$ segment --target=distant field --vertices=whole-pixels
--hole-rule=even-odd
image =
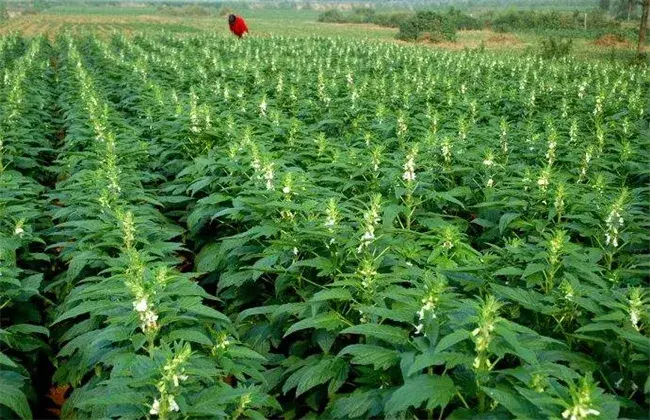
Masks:
[[[163,13],[156,7],[66,6],[56,6],[36,15],[19,16],[0,25],[0,34],[16,32],[28,36],[43,34],[51,38],[62,31],[77,33],[89,32],[106,35],[119,31],[129,34],[143,32],[168,32],[178,34],[191,34],[203,31],[219,34],[228,34],[225,16],[219,16],[217,9],[212,9],[214,13],[203,16],[175,16]],[[313,10],[266,9],[238,10],[234,13],[244,15],[253,36],[320,36],[377,40],[395,42],[396,29],[369,24],[346,24],[318,22],[319,11]],[[502,34],[487,30],[459,31],[457,43],[425,44],[431,47],[455,50],[479,49],[527,52],[536,50],[544,36],[530,33],[514,33]],[[596,43],[596,38],[574,38],[574,54],[586,58],[619,59],[633,57],[634,49],[633,43]]]

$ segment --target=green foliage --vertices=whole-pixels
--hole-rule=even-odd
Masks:
[[[344,39],[255,37],[243,41],[214,35],[180,37],[163,35],[63,36],[54,42],[10,36],[0,38],[0,51],[8,77],[0,79],[1,169],[0,176],[0,269],[2,317],[0,365],[0,416],[30,418],[37,359],[45,351],[56,366],[53,383],[72,387],[61,418],[572,418],[642,418],[648,410],[650,291],[647,284],[648,205],[646,70],[617,64],[448,51]],[[444,15],[419,14],[428,23]]]
[[[557,58],[564,57],[570,54],[573,46],[573,41],[570,39],[558,39],[551,37],[541,41],[541,45],[540,48],[541,52],[541,56],[545,58]]]
[[[472,30],[483,29],[484,25],[483,22],[476,18],[465,13],[458,9],[451,7],[446,11],[445,16],[448,20],[452,21],[457,30]]]
[[[5,0],[1,0],[3,1],[0,1],[0,22],[7,20],[9,17],[8,12],[7,5]]]
[[[432,42],[453,41],[456,39],[456,25],[455,21],[448,19],[441,14],[434,12],[416,12],[415,16],[405,21],[400,24],[399,31],[396,37],[402,40],[411,41],[425,39]]]
[[[496,14],[489,23],[493,30],[501,32],[533,32],[538,33],[561,34],[565,36],[580,36],[598,34],[615,31],[620,28],[620,23],[609,18],[606,13],[598,10],[592,10],[588,12],[580,12],[576,11],[572,13],[555,11],[529,11],[519,10]],[[585,27],[585,13],[587,26]]]
[[[343,13],[337,9],[330,9],[320,14],[318,18],[318,22],[339,23],[344,23],[345,21]]]
[[[397,28],[405,20],[413,16],[412,12],[377,12],[376,9],[363,7],[364,8],[355,8],[350,12],[345,13],[337,9],[330,9],[320,14],[318,18],[318,22],[337,23],[355,23],[359,24],[366,23],[375,24],[381,26]]]

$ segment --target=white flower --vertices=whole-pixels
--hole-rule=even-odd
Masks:
[[[172,378],[174,383],[174,386],[177,387],[179,386],[179,382],[180,382],[184,381],[188,379],[188,376],[186,375],[180,375],[174,374]]]
[[[424,327],[424,325],[422,324],[418,324],[416,327],[415,335],[416,334],[421,334]]]
[[[415,170],[415,166],[413,157],[409,157],[403,167],[405,172],[403,174],[402,178],[407,181],[410,182],[414,181],[416,178]]]
[[[154,400],[149,413],[152,415],[156,415],[159,414],[160,408],[160,401],[159,403],[158,399],[154,399]]]
[[[537,181],[537,185],[541,187],[546,187],[549,185],[549,181],[548,178],[544,177],[540,177]]]
[[[638,324],[640,320],[639,313],[636,309],[632,309],[631,311],[630,309],[630,320],[634,327],[638,330]]]
[[[330,228],[335,226],[336,222],[334,218],[333,217],[329,217],[326,219],[325,226],[326,227]]]
[[[20,226],[16,226],[15,230],[14,231],[14,235],[22,237],[22,236],[24,233],[24,229]]]
[[[147,311],[148,307],[147,297],[142,297],[141,299],[133,302],[133,304],[134,310],[141,313]]]
[[[297,248],[295,246],[292,251],[294,255],[296,255],[297,256],[299,252]]]
[[[172,395],[169,395],[168,400],[170,412],[171,411],[179,412],[180,408]]]
[[[282,190],[283,193],[286,194],[290,194],[291,190],[292,189],[288,186],[284,186]]]
[[[401,177],[405,180],[410,182],[415,180],[416,178],[416,174],[413,172],[406,171],[408,172],[404,172],[403,176]]]
[[[226,336],[223,336],[219,341],[216,346],[219,349],[225,350],[229,345],[230,343]]]
[[[371,241],[375,239],[375,236],[373,231],[367,230],[369,231],[365,231],[361,239],[363,240],[361,241]]]
[[[264,167],[264,170],[263,177],[266,181],[266,189],[269,190],[273,190],[273,181],[274,177],[273,164],[272,162]]]
[[[157,328],[158,315],[151,310],[147,310],[144,312],[140,312],[141,328],[144,331],[152,330]]]
[[[483,166],[484,165],[488,167],[491,167],[493,164],[494,163],[493,160],[489,159],[485,159],[483,162]]]
[[[494,184],[494,182],[492,178],[490,178],[487,182],[487,188],[492,188]]]
[[[562,413],[562,417],[566,419],[570,417],[570,420],[580,420],[585,418],[590,415],[599,416],[600,412],[594,409],[580,406],[576,406],[567,409]]]

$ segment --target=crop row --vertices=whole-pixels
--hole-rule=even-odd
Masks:
[[[113,80],[130,80],[115,96],[134,125],[192,154],[180,165],[181,149],[168,151],[176,167],[186,167],[162,192],[171,216],[185,218],[206,287],[215,284],[248,338],[259,343],[259,352],[285,352],[286,361],[272,371],[281,372],[276,392],[306,394],[305,404],[318,411],[330,400],[330,414],[343,415],[400,411],[409,407],[380,403],[431,382],[449,390],[445,375],[421,375],[421,369],[409,369],[401,379],[393,370],[405,356],[430,366],[446,365],[484,411],[486,395],[520,416],[538,413],[529,403],[549,415],[571,408],[572,389],[593,389],[587,372],[608,365],[610,391],[634,395],[643,377],[642,355],[646,352],[638,310],[645,305],[642,289],[629,288],[642,282],[643,211],[642,172],[642,75],[603,65],[542,63],[435,53],[405,53],[392,47],[375,47],[382,53],[346,45],[337,50],[335,41],[291,41],[275,40],[248,47],[163,39],[161,43],[142,38],[131,41],[112,40],[117,52],[131,59],[103,54],[119,66]],[[518,381],[553,383],[556,402],[546,404],[523,391],[497,390],[495,366],[499,362],[527,373]],[[610,371],[605,342],[616,343],[631,363]],[[386,392],[363,386],[370,374],[364,364],[385,372]],[[342,398],[337,395],[341,381],[358,377],[357,391]],[[480,338],[481,327],[497,319],[503,327]],[[438,344],[459,345],[450,362]],[[492,296],[511,303],[499,312]],[[135,105],[128,101],[138,92],[149,92]],[[614,410],[615,402],[601,400],[601,410]],[[496,362],[481,345],[495,345]],[[352,373],[344,363],[349,360],[362,366]],[[247,67],[248,60],[265,63],[267,68]],[[573,349],[588,347],[593,359]],[[360,66],[375,62],[376,74]],[[415,348],[402,347],[411,334]],[[465,378],[471,370],[479,389]],[[612,340],[596,337],[608,330]],[[448,315],[435,315],[438,304]],[[318,385],[328,383],[329,397]],[[352,339],[357,334],[366,336],[368,341]],[[381,77],[393,70],[399,77]]]
[[[40,170],[19,169],[47,184],[41,173],[54,173],[58,180],[46,203],[54,226],[45,232],[51,260],[67,269],[47,276],[45,293],[56,305],[46,322],[56,351],[54,382],[74,388],[62,412],[63,417],[124,417],[320,415],[337,418],[379,416],[466,417],[482,413],[529,418],[638,416],[647,408],[648,376],[647,200],[647,115],[643,99],[648,90],[647,70],[607,64],[436,51],[385,44],[312,38],[302,39],[275,38],[230,42],[218,37],[116,36],[108,41],[93,37],[59,39],[52,50],[43,40],[31,43],[57,58],[54,70],[39,62],[29,80],[46,75],[37,86],[52,95],[51,72],[56,76],[57,129],[62,131],[53,168],[35,152],[39,146],[25,141],[23,153]],[[31,116],[53,98],[46,95],[42,102],[30,98]],[[3,51],[16,51],[21,41],[3,41]],[[40,200],[35,215],[46,211]]]
[[[71,385],[74,390],[61,413],[65,417],[142,417],[155,414],[164,419],[178,410],[194,415],[238,414],[252,417],[256,410],[274,405],[258,386],[262,356],[239,344],[232,331],[229,319],[206,303],[215,300],[193,281],[195,273],[177,271],[182,244],[175,241],[182,232],[156,210],[157,200],[141,185],[150,175],[141,168],[148,155],[148,145],[139,139],[104,98],[102,88],[88,72],[74,39],[62,39],[60,70],[61,90],[60,103],[64,117],[65,139],[57,157],[59,181],[51,196],[55,226],[51,245],[68,268],[47,286],[60,300],[51,328],[60,349],[56,357],[57,370],[54,377],[56,382]]]
[[[43,231],[49,227],[43,219],[45,208],[44,198],[45,162],[41,159],[51,147],[47,135],[49,110],[44,107],[51,102],[51,74],[49,70],[49,47],[43,39],[36,39],[24,44],[22,38],[2,38],[1,55],[6,61],[1,89],[0,116],[0,346],[0,403],[24,418],[32,416],[27,397],[35,394],[30,374],[34,372],[47,346],[48,330],[44,324],[39,308],[42,302],[41,286],[49,258],[44,252]],[[11,417],[0,405],[0,417]]]

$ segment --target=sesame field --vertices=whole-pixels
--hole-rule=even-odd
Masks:
[[[553,60],[507,52],[459,51],[343,37],[254,36],[241,40],[220,34],[128,33],[117,30],[99,34],[61,32],[47,36],[0,35],[0,418],[131,419],[228,418],[336,419],[355,418],[428,419],[647,419],[650,395],[650,255],[649,67],[571,57]]]

